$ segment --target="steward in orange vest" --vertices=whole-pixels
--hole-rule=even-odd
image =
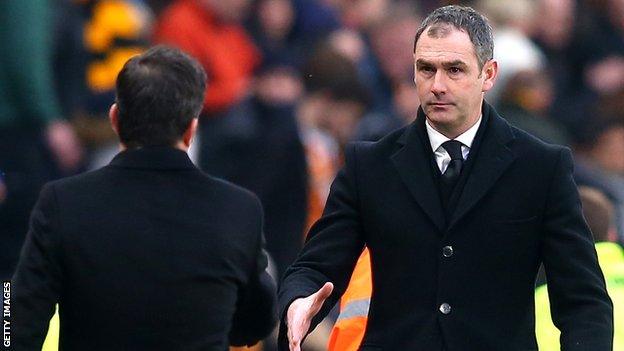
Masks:
[[[357,351],[365,333],[372,290],[371,271],[370,257],[368,249],[366,247],[357,262],[352,276],[347,289],[342,297],[340,301],[340,313],[330,336],[328,347],[328,351]]]

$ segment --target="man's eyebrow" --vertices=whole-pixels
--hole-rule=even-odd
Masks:
[[[453,60],[455,61],[443,62],[442,61],[442,65],[444,68],[455,67],[467,67],[467,64],[461,60]],[[419,59],[416,61],[416,65],[421,66],[434,66],[436,65],[431,62],[427,61],[423,59]]]
[[[434,66],[434,64],[428,61],[422,59],[418,59],[416,62],[416,65],[421,66]]]
[[[467,64],[464,62],[460,60],[455,60],[453,61],[448,62],[444,62],[443,61],[442,66],[446,68],[453,67],[467,67]]]

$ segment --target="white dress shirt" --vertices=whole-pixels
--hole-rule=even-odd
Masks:
[[[428,119],[425,122],[427,132],[433,152],[434,152],[435,160],[441,172],[444,173],[447,167],[450,162],[451,158],[447,151],[441,146],[445,142],[451,140],[436,130],[429,124]],[[461,142],[462,158],[466,160],[482,119],[480,116],[476,123],[466,131],[454,139],[452,139]]]

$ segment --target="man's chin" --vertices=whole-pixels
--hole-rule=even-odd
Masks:
[[[430,106],[426,110],[426,114],[428,118],[436,121],[443,122],[449,122],[453,120],[453,115],[451,109],[452,106],[448,105],[442,106]]]

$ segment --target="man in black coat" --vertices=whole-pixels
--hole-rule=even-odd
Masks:
[[[275,284],[265,271],[267,259],[263,250],[262,209],[258,200],[252,193],[203,173],[192,164],[186,152],[195,133],[204,95],[206,75],[197,62],[179,51],[164,47],[157,47],[128,61],[117,78],[117,100],[110,112],[112,126],[120,138],[122,150],[108,166],[97,171],[46,184],[32,214],[30,228],[13,281],[12,318],[12,350],[37,350],[41,348],[55,304],[59,303],[60,325],[60,349],[68,350],[226,350],[230,344],[252,344],[269,334],[276,322],[275,302]]]
[[[323,216],[312,229],[302,253],[285,275],[279,293],[282,322],[280,339],[282,349],[298,350],[307,332],[319,322],[344,291],[355,263],[364,245],[370,249],[373,285],[367,328],[361,349],[427,351],[537,350],[534,331],[534,283],[539,264],[543,262],[548,278],[554,322],[562,332],[561,343],[564,350],[611,350],[613,330],[612,307],[597,260],[590,232],[582,216],[578,193],[572,178],[573,161],[569,149],[546,144],[506,123],[482,97],[493,85],[499,68],[492,56],[493,49],[491,28],[484,17],[470,8],[450,6],[436,10],[425,19],[416,36],[414,51],[416,84],[421,103],[417,119],[412,125],[391,134],[376,143],[355,143],[346,149],[345,166],[334,181]]]

